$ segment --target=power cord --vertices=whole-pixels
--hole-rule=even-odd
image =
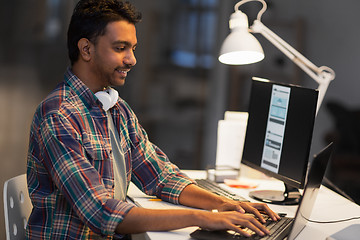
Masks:
[[[326,224],[333,223],[345,222],[348,221],[360,219],[360,216],[356,216],[358,217],[354,217],[343,219],[338,220],[326,221],[320,221],[308,219],[304,217],[307,221],[314,223]]]

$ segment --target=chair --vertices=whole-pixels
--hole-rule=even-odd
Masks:
[[[9,240],[21,239],[25,239],[25,231],[27,223],[28,218],[31,212],[32,206],[28,193],[26,177],[26,174],[23,174],[16,177],[10,179],[5,182],[3,191],[4,203],[5,226],[6,230],[6,239]]]

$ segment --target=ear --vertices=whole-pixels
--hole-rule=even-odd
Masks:
[[[78,42],[79,56],[82,59],[87,62],[90,61],[91,58],[90,49],[92,46],[91,42],[86,38],[81,38]]]

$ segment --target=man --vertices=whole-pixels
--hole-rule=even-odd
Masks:
[[[80,0],[75,9],[68,29],[68,48],[71,65],[65,74],[65,79],[37,108],[31,127],[27,169],[28,186],[33,205],[33,209],[28,221],[27,238],[34,239],[97,239],[128,238],[128,234],[149,231],[159,231],[176,229],[191,226],[198,226],[208,229],[230,229],[245,235],[239,225],[248,227],[261,235],[269,232],[259,223],[263,220],[258,210],[265,211],[275,220],[280,218],[264,204],[236,202],[213,194],[199,188],[174,165],[170,163],[165,154],[157,147],[150,142],[144,130],[140,125],[135,115],[125,101],[118,97],[116,92],[109,86],[120,86],[124,84],[127,74],[136,63],[134,53],[137,43],[135,24],[140,21],[141,15],[135,11],[132,5],[114,0]],[[125,201],[126,193],[130,180],[146,193],[170,202],[209,210],[216,209],[220,212],[193,210],[155,210],[139,208]],[[255,214],[259,220],[244,214],[245,211]],[[103,92],[105,88],[109,93]]]

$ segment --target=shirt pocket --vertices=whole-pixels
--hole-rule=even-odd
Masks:
[[[111,159],[110,158],[110,153],[111,149],[108,147],[106,147],[106,143],[102,142],[104,141],[99,141],[95,144],[90,142],[91,141],[85,141],[83,147],[84,145],[85,154],[91,165],[96,169],[100,176],[100,177],[104,184],[107,189],[112,189],[114,186],[113,168]]]

